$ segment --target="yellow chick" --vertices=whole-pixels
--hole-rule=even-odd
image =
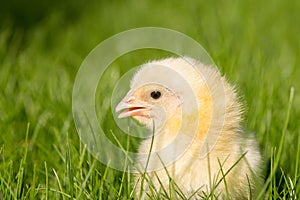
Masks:
[[[135,177],[137,198],[147,195],[151,197],[154,191],[163,195],[167,195],[172,198],[183,198],[201,199],[206,197],[219,198],[247,199],[255,196],[255,190],[261,182],[261,166],[262,160],[257,143],[252,135],[247,137],[242,132],[241,122],[242,118],[242,106],[234,87],[230,85],[215,67],[205,65],[194,59],[187,57],[169,58],[150,62],[143,65],[134,76],[131,82],[131,89],[116,107],[117,112],[122,111],[118,118],[132,117],[146,126],[151,130],[149,136],[139,146],[136,166],[140,172],[147,172],[144,174],[139,172]],[[172,195],[172,187],[176,192]]]

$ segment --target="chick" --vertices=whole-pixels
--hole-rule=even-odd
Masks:
[[[205,65],[194,59],[187,57],[179,57],[154,61],[144,64],[137,72],[131,81],[130,90],[117,106],[116,111],[123,111],[118,118],[132,117],[150,129],[149,137],[144,140],[139,146],[136,166],[142,171],[146,171],[146,179],[141,172],[136,174],[135,179],[137,187],[136,191],[138,198],[142,194],[149,194],[154,190],[158,192],[169,192],[175,186],[179,192],[174,196],[199,199],[210,196],[221,198],[247,199],[255,194],[255,190],[261,182],[261,166],[262,160],[257,143],[253,137],[244,135],[241,126],[243,109],[235,90],[218,71],[215,67]]]

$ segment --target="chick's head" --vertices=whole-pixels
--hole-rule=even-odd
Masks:
[[[132,117],[141,123],[152,129],[153,125],[157,128],[162,128],[168,119],[172,117],[181,113],[180,103],[180,99],[176,93],[166,86],[160,84],[158,83],[150,82],[132,87],[127,94],[121,101],[116,108],[117,111],[122,111],[118,118]]]
[[[130,90],[116,108],[116,111],[126,110],[118,116],[122,118],[131,116],[151,129],[154,123],[156,131],[161,128],[167,133],[181,134],[188,135],[192,137],[196,134],[200,141],[210,133],[217,134],[224,128],[227,129],[238,128],[240,119],[240,107],[233,89],[220,74],[218,70],[213,67],[204,65],[196,60],[186,57],[181,58],[169,58],[150,62],[141,66],[134,76],[130,85]]]

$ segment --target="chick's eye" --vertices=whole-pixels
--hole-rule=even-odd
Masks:
[[[151,92],[151,96],[153,99],[157,99],[161,97],[161,92],[159,91],[153,91]]]

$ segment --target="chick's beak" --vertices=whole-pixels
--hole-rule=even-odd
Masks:
[[[124,97],[121,101],[116,107],[116,112],[118,112],[124,110],[124,111],[119,114],[118,118],[123,118],[131,116],[138,116],[149,117],[150,106],[145,102],[143,101],[138,100],[133,96],[128,93],[128,95]]]

